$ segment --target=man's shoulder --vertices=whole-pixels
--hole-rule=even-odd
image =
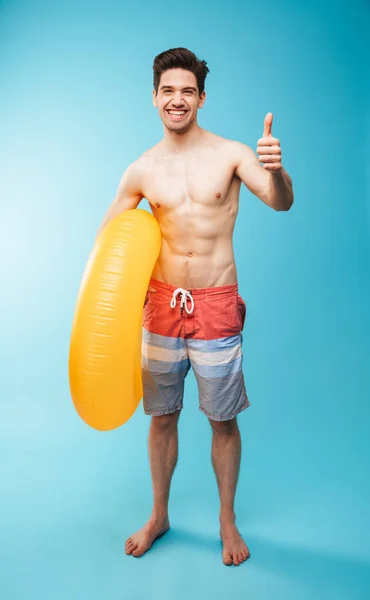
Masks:
[[[136,160],[131,163],[130,168],[136,173],[140,175],[144,175],[150,171],[153,167],[160,156],[160,145],[159,143],[154,146],[144,151]]]
[[[234,158],[237,163],[247,160],[254,160],[256,157],[255,153],[251,147],[244,143],[237,140],[229,140],[229,144],[228,148],[230,152]]]
[[[152,165],[155,154],[150,151],[152,150],[146,150],[130,164],[127,170],[133,175],[138,176],[146,175],[145,174]]]
[[[145,150],[139,158],[138,160],[139,160],[144,164],[148,164],[160,154],[163,143],[163,141],[161,140],[153,146]]]
[[[210,131],[201,129],[206,143],[205,145],[211,148],[218,150],[222,148],[227,148],[232,144],[232,140]]]
[[[252,150],[251,149],[247,144],[238,140],[225,138],[225,146],[238,152],[242,151],[246,149]]]
[[[227,151],[227,152],[231,152],[237,155],[244,152],[253,151],[250,147],[244,143],[237,140],[232,139],[221,136],[217,134],[211,133],[210,135],[210,139],[213,140],[214,144]]]

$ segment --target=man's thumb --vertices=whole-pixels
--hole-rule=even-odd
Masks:
[[[264,128],[263,137],[267,137],[271,135],[272,135],[272,126],[273,116],[271,112],[267,114],[264,121]]]

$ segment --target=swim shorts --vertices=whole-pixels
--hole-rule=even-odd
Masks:
[[[238,292],[238,283],[224,286],[186,290],[151,278],[143,314],[142,365],[143,401],[145,414],[156,416],[170,414],[183,408],[184,383],[187,374],[192,366],[198,384],[199,400],[199,409],[212,420],[219,421],[230,420],[250,405],[246,391],[242,367],[242,335],[246,314],[246,305]],[[150,291],[151,287],[157,291]]]

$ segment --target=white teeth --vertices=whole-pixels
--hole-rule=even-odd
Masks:
[[[184,115],[186,111],[178,111],[168,110],[169,114],[178,115],[178,116],[183,115]]]

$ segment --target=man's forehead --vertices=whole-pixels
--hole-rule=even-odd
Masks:
[[[162,73],[160,81],[160,87],[167,85],[176,88],[180,89],[188,85],[193,87],[197,87],[197,83],[195,75],[191,72],[183,69],[171,69]]]

